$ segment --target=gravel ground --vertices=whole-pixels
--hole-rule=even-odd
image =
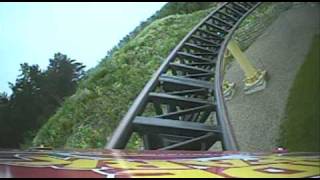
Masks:
[[[290,89],[297,73],[307,54],[314,35],[320,32],[320,6],[307,4],[296,6],[287,11],[282,13],[273,23],[248,49],[246,53],[252,63],[258,68],[267,70],[269,79],[265,90],[249,95],[245,95],[243,91],[243,83],[244,73],[236,62],[232,62],[231,66],[226,73],[226,79],[236,83],[236,92],[232,100],[227,102],[230,117],[241,151],[246,151],[250,152],[259,151],[269,152],[276,147],[279,135],[280,125],[284,115],[286,104]]]

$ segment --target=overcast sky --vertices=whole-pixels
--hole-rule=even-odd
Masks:
[[[51,3],[47,2],[43,3],[8,3],[0,2],[0,92],[4,91],[11,95],[11,90],[9,89],[8,82],[14,83],[18,75],[21,62],[27,62],[30,64],[38,64],[42,70],[47,67],[49,60],[57,51],[65,54],[69,57],[85,64],[87,69],[95,66],[106,54],[114,45],[143,21],[149,17],[163,6],[166,2],[131,2],[81,3]]]

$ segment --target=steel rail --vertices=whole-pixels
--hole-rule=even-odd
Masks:
[[[225,2],[209,14],[198,23],[180,42],[171,52],[161,65],[157,71],[153,74],[151,78],[137,97],[134,101],[132,105],[124,117],[119,124],[105,148],[108,149],[124,149],[129,139],[133,132],[133,122],[135,118],[141,114],[145,107],[148,102],[148,96],[157,86],[159,82],[159,77],[167,71],[169,67],[171,62],[178,56],[178,52],[187,44],[186,42],[191,39],[194,34],[205,25],[208,25],[208,20],[214,17],[215,13],[220,13],[221,9],[226,8],[230,9],[229,5],[240,7],[232,2]],[[222,134],[222,140],[223,149],[228,150],[239,150],[238,144],[234,135],[232,126],[230,122],[224,98],[222,89],[223,81],[223,68],[224,54],[227,45],[235,31],[243,20],[262,3],[255,3],[249,10],[243,9],[245,11],[232,27],[226,31],[222,33],[226,33],[219,49],[216,64],[214,75],[215,79],[213,86],[216,104],[217,120],[221,130]],[[215,29],[219,32],[220,27]],[[234,12],[239,11],[235,8]],[[214,28],[216,25],[210,27]],[[191,142],[193,141],[189,140]],[[173,147],[175,146],[171,145]]]

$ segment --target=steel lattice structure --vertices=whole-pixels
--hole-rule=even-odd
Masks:
[[[224,150],[238,150],[238,146],[230,124],[225,104],[222,90],[223,74],[223,56],[228,42],[239,25],[260,3],[258,2],[225,2],[207,16],[188,33],[169,55],[142,90],[125,116],[120,123],[106,147],[109,149],[124,149],[133,132],[138,132],[141,136],[144,142],[144,149],[179,150],[208,150],[216,141],[221,141]],[[207,123],[208,118],[214,118],[216,123],[212,124]]]

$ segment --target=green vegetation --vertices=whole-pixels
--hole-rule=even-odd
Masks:
[[[290,93],[289,100],[288,98],[286,113],[287,115],[282,126],[281,140],[281,144],[285,147],[290,151],[307,151],[320,152],[320,116],[319,112],[320,108],[319,104],[320,102],[319,96],[320,88],[319,74],[320,60],[320,34],[314,37],[314,41],[304,63],[301,67],[298,73]]]
[[[8,97],[5,93],[0,93],[0,147],[5,148],[18,148],[22,145],[24,147],[30,145],[32,140],[36,133],[43,124],[46,123],[47,119],[54,114],[56,110],[62,103],[65,97],[72,95],[75,92],[78,82],[84,75],[83,65],[75,61],[60,53],[56,53],[53,59],[49,60],[49,64],[46,70],[42,71],[38,65],[29,65],[26,63],[21,64],[21,73],[16,80],[15,84],[9,83],[13,93]]]
[[[118,124],[129,108],[135,98],[152,75],[169,53],[186,34],[204,17],[215,8],[216,3],[196,2],[191,3],[173,3],[169,3],[153,16],[149,18],[146,22],[141,23],[135,30],[124,38],[119,44],[109,51],[107,56],[94,68],[89,71],[86,76],[80,83],[75,94],[65,100],[63,104],[57,111],[39,131],[33,141],[33,145],[37,146],[42,144],[46,146],[72,148],[103,148],[105,144]],[[129,149],[139,147],[140,142],[136,134],[128,145]],[[249,16],[243,27],[249,27],[245,24],[252,22],[251,18],[258,18],[255,16]],[[259,12],[266,10],[270,3],[256,10]]]
[[[113,53],[117,51],[138,35],[138,34],[153,22],[171,15],[186,14],[196,12],[196,11],[208,9],[216,6],[218,4],[215,2],[170,2],[166,4],[162,7],[162,8],[150,17],[145,21],[141,22],[139,26],[138,26],[121,40],[120,40],[118,44],[113,47],[112,49],[107,52],[107,56],[103,59],[102,58],[102,62],[111,59]]]
[[[267,28],[271,25],[274,20],[276,20],[279,15],[283,12],[287,10],[292,7],[292,3],[290,2],[265,2],[262,4],[245,19],[244,20],[241,24],[239,28],[236,32],[234,37],[239,43],[240,47],[243,51],[247,49],[265,30]]]
[[[67,99],[54,116],[49,119],[47,124],[40,130],[34,140],[35,145],[43,144],[48,146],[63,147],[90,148],[88,147],[100,148],[104,146],[106,142],[106,137],[111,135],[120,120],[127,111],[134,99],[154,72],[169,53],[177,44],[210,10],[184,15],[172,15],[154,22],[143,30],[138,36],[130,41],[112,55],[111,59],[100,64],[91,75],[82,82],[74,95]]]

